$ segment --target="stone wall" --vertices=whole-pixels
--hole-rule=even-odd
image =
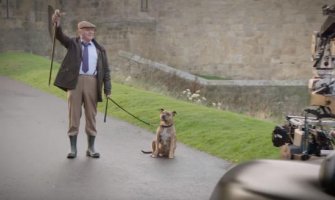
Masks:
[[[48,33],[47,22],[47,8],[48,2],[41,0],[37,1],[11,0],[0,0],[0,28],[1,32],[0,43],[0,52],[11,50],[18,51],[32,52],[41,55],[48,55],[49,47],[47,46],[51,46],[51,41],[50,37]]]
[[[120,51],[119,55],[127,61],[124,71],[128,77],[117,81],[132,85],[138,85],[149,90],[162,93],[173,97],[224,110],[229,110],[234,112],[245,113],[251,116],[264,119],[270,119],[278,122],[283,120],[286,115],[291,114],[300,115],[309,103],[309,94],[307,86],[307,80],[209,80],[171,67],[165,64],[154,62],[134,54],[128,52]],[[189,98],[195,93],[200,96],[196,98]],[[190,94],[185,93],[188,89]],[[116,76],[119,78],[122,76]]]
[[[216,75],[232,79],[308,79],[311,75],[310,48],[311,36],[314,30],[319,30],[325,18],[322,14],[321,7],[325,4],[334,4],[333,0],[211,0],[207,1],[197,0],[158,0],[154,2],[153,15],[157,21],[155,50],[152,54],[151,59],[160,62],[194,73]]]
[[[75,36],[77,22],[81,20],[90,20],[98,26],[97,39],[105,46],[109,53],[109,58],[114,70],[123,70],[124,62],[118,55],[119,50],[130,52],[145,58],[196,74],[220,76],[229,79],[262,79],[283,80],[308,79],[312,73],[310,58],[310,44],[312,31],[319,29],[325,18],[321,12],[321,6],[325,4],[332,4],[334,0],[186,0],[147,0],[148,8],[146,12],[141,12],[141,0],[8,0],[0,0],[0,19],[2,36],[0,40],[0,51],[17,50],[32,52],[49,57],[51,49],[51,41],[48,31],[48,15],[47,8],[50,4],[66,13],[62,21],[65,33]],[[57,43],[56,55],[59,60],[66,51]]]
[[[122,64],[117,64],[117,52],[120,50],[128,50],[133,49],[134,51],[141,52],[143,56],[149,56],[149,52],[151,44],[150,41],[155,31],[155,20],[145,12],[141,12],[140,7],[140,1],[134,0],[73,0],[69,1],[63,0],[11,0],[7,2],[6,0],[0,0],[0,15],[1,31],[3,35],[0,40],[0,51],[16,50],[30,52],[46,56],[51,56],[52,42],[48,29],[48,4],[66,13],[61,22],[64,32],[70,36],[76,36],[76,31],[77,23],[82,20],[87,20],[92,22],[98,26],[96,39],[108,50],[110,62],[116,67]],[[66,51],[57,41],[56,46],[56,57],[60,61]]]

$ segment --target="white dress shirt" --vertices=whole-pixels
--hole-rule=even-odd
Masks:
[[[79,74],[86,75],[96,75],[97,73],[96,69],[97,63],[97,61],[98,57],[96,48],[93,42],[92,41],[88,43],[91,45],[88,45],[88,59],[89,69],[85,74],[82,69],[82,62],[81,62]],[[84,45],[82,45],[82,53],[84,50]]]

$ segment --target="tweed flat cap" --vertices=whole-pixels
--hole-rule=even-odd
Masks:
[[[78,23],[78,29],[87,28],[95,28],[97,27],[93,24],[87,21],[82,21]]]

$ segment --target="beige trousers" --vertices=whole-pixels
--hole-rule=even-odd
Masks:
[[[71,136],[78,135],[79,131],[80,120],[82,113],[82,107],[84,107],[85,115],[85,131],[87,135],[96,136],[97,133],[96,128],[97,101],[97,80],[95,76],[79,75],[77,84],[75,89],[72,90],[68,90],[67,94],[68,104],[69,120],[69,124],[68,135]]]

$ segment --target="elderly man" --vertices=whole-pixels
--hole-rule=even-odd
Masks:
[[[102,86],[107,99],[111,94],[111,85],[110,70],[108,64],[106,51],[102,46],[98,44],[94,38],[96,29],[95,25],[87,21],[82,21],[78,23],[78,33],[79,37],[75,37],[71,38],[64,34],[60,25],[61,14],[57,9],[52,18],[52,22],[56,24],[56,38],[67,50],[66,55],[57,74],[54,85],[66,91],[67,91],[68,106],[69,120],[68,135],[70,139],[71,151],[66,157],[70,159],[77,157],[77,136],[79,132],[79,127],[82,110],[82,105],[84,108],[86,120],[85,129],[88,139],[88,147],[86,155],[93,158],[99,158],[100,154],[94,150],[94,142],[97,134],[96,125],[97,103],[102,101]]]

